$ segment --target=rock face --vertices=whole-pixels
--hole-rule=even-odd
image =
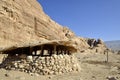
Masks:
[[[88,44],[86,44],[82,43],[83,41],[76,37],[74,33],[68,28],[67,27],[63,27],[51,19],[50,18],[50,17],[45,14],[40,4],[35,0],[0,0],[0,48],[5,47],[14,46],[12,45],[28,43],[33,42],[39,41],[40,42],[47,40],[71,40],[72,38],[73,43],[76,43],[76,46],[80,45],[81,43],[84,44],[84,45],[80,47],[88,47]]]
[[[91,53],[96,53],[105,54],[107,52],[111,52],[111,50],[109,50],[101,39],[99,39],[97,40],[88,38],[87,40],[86,38],[87,43],[89,44],[89,48],[83,51],[80,52]]]
[[[63,28],[63,27],[52,20],[51,20],[49,16],[48,16],[43,12],[42,8],[39,3],[35,0],[0,0],[0,47],[4,47],[13,45],[17,44],[33,42],[37,41],[50,40],[56,40],[67,39],[75,35],[73,33],[67,28]]]
[[[51,40],[65,40],[72,41],[74,45],[75,45],[78,50],[82,50],[86,49],[90,47],[87,42],[85,38],[79,37],[77,37],[69,28],[65,27],[64,27],[58,24],[54,21],[47,15],[44,12],[40,4],[35,0],[0,0],[0,49],[3,48],[12,46],[22,44],[34,42],[39,42]]]

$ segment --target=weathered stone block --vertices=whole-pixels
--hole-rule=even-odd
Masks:
[[[31,56],[27,56],[27,61],[33,61],[33,57]]]

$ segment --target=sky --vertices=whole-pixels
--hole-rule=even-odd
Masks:
[[[67,26],[68,27],[78,36],[93,38],[97,39],[100,38],[105,41],[118,40],[120,40],[120,0],[38,0],[42,6],[45,13],[51,17],[51,18],[59,24],[63,26]]]

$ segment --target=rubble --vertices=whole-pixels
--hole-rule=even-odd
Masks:
[[[109,80],[117,80],[115,77],[109,76],[106,78]]]
[[[27,56],[27,58],[25,59],[23,59],[19,57],[15,58],[11,57],[6,58],[6,59],[3,63],[2,68],[4,68],[8,70],[17,70],[23,72],[25,72],[31,74],[35,73],[41,75],[49,75],[56,74],[54,75],[70,72],[78,72],[80,71],[80,67],[77,63],[77,59],[73,56],[75,55],[63,55],[59,54],[61,55],[45,56],[46,57],[35,56]]]

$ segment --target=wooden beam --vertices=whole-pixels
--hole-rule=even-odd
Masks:
[[[56,45],[54,45],[54,54],[57,54],[56,49]]]
[[[29,55],[32,55],[33,47],[29,47],[30,51]]]
[[[41,45],[41,51],[40,55],[43,56],[44,52],[44,45]]]

